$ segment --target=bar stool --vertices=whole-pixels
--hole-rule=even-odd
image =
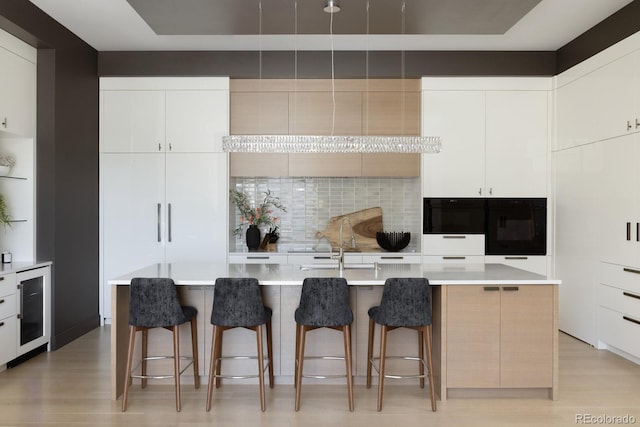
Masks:
[[[215,283],[211,323],[213,327],[213,337],[211,351],[211,358],[206,406],[206,410],[210,411],[212,402],[213,390],[215,379],[216,388],[220,387],[222,378],[242,379],[259,378],[261,411],[266,411],[264,378],[265,364],[263,352],[263,325],[266,325],[267,353],[267,364],[270,388],[274,387],[272,336],[271,320],[272,314],[272,309],[264,305],[258,280],[254,278],[218,278]],[[230,356],[222,357],[222,351],[223,331],[234,328],[245,328],[256,332],[257,350],[257,357],[247,356]],[[258,374],[238,376],[221,374],[222,359],[258,359]]]
[[[146,387],[147,379],[175,378],[176,411],[181,411],[180,386],[180,376],[189,366],[193,364],[195,388],[199,388],[197,336],[196,308],[189,306],[181,306],[173,279],[167,278],[135,278],[131,280],[130,291],[129,318],[129,345],[123,394],[122,411],[126,411],[129,388],[132,382],[132,378],[140,378],[142,382],[142,389]],[[163,328],[173,332],[173,356],[147,356],[148,331],[154,328]],[[190,321],[192,345],[192,357],[181,357],[179,353],[179,325]],[[147,375],[147,362],[157,360],[170,358],[174,360],[174,371],[172,375]],[[142,331],[142,343],[141,374],[137,375],[132,374],[132,366],[135,338],[137,331]],[[181,371],[180,366],[181,359],[190,361]]]
[[[351,324],[353,320],[353,314],[350,306],[348,285],[346,280],[342,278],[305,278],[303,284],[299,306],[295,312],[295,320],[297,324],[296,333],[295,382],[296,391],[295,404],[295,411],[299,411],[302,381],[302,377],[313,378],[324,378],[343,377],[332,375],[303,375],[303,364],[305,357],[305,341],[307,331],[322,328],[329,328],[343,332],[345,357],[325,356],[307,357],[316,359],[345,360],[348,392],[349,410],[354,410],[351,344]]]
[[[369,309],[369,327],[366,388],[371,388],[371,371],[374,367],[379,375],[377,410],[381,411],[382,407],[384,378],[420,378],[420,387],[424,388],[425,364],[427,368],[432,411],[436,411],[435,389],[433,380],[432,357],[432,320],[431,291],[427,278],[388,278],[385,282],[382,299],[380,305]],[[410,328],[418,331],[419,338],[418,343],[419,357],[403,356],[393,356],[399,359],[419,361],[419,375],[389,375],[385,373],[385,359],[393,357],[386,355],[387,335],[388,331],[398,328]],[[375,324],[381,325],[380,342],[380,354],[378,358],[373,358],[373,348]],[[379,367],[374,364],[379,359]],[[424,352],[426,346],[426,362]]]

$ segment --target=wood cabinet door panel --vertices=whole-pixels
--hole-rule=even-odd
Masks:
[[[502,387],[551,387],[553,383],[553,320],[554,294],[552,285],[530,285],[528,286],[503,286],[501,308],[501,345],[500,358]]]
[[[419,92],[364,92],[364,112],[363,135],[408,135],[415,136],[420,135],[420,101],[421,97]]]
[[[362,176],[373,177],[420,177],[420,154],[416,153],[366,153],[362,155]]]
[[[334,98],[331,92],[298,92],[289,94],[289,108],[290,126],[289,133],[296,135],[362,135],[362,101],[360,92],[335,92],[335,117],[334,113]]]
[[[447,362],[447,387],[452,388],[495,388],[500,386],[500,294],[499,287],[489,286],[449,286],[447,290]]]
[[[361,176],[362,170],[362,158],[360,153],[338,153],[334,154],[314,153],[310,154],[302,153],[291,153],[289,156],[289,176],[300,177],[308,176],[327,177],[354,177]]]
[[[280,134],[284,135],[289,133],[289,96],[287,92],[232,92],[230,95],[230,106],[231,110],[230,121],[230,133],[233,135],[259,135]]]

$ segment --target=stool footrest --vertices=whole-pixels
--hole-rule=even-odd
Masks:
[[[135,374],[131,373],[131,378],[144,379],[164,379],[173,378],[176,376],[172,374],[160,375],[149,375]],[[174,356],[147,356],[140,361],[132,370],[133,372],[139,368],[143,361],[156,361],[168,359],[174,359]],[[193,357],[185,356],[180,356],[179,359],[189,361],[180,371],[177,375],[182,375],[189,367],[193,365],[194,361]]]
[[[216,374],[215,373],[211,376],[214,378],[229,379],[247,379],[258,378],[262,375],[258,374],[246,375],[238,375]],[[223,360],[258,360],[258,357],[254,356],[224,356],[216,359],[216,364]],[[263,373],[268,370],[271,362],[268,357],[263,357],[264,364]]]
[[[416,361],[421,362],[425,370],[425,374],[421,375],[419,374],[405,375],[385,374],[383,377],[393,379],[403,379],[424,378],[428,378],[428,368],[425,360],[418,357],[412,356],[387,356],[386,359],[398,359],[412,361]],[[375,357],[370,360],[373,369],[379,374],[379,367],[377,363],[380,359],[379,357]]]

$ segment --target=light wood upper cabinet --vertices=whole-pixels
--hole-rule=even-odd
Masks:
[[[230,89],[231,135],[375,135],[420,135],[420,80],[336,80],[334,88],[329,80],[243,80],[231,80]],[[230,157],[230,176],[322,176],[415,177],[420,176],[420,154],[374,153],[369,154],[351,153],[321,154],[283,153],[273,154],[233,153]]]
[[[303,135],[360,135],[362,131],[362,101],[360,92],[338,92],[333,95],[329,92],[296,92],[289,94],[289,100],[290,134]],[[335,117],[334,114],[334,98],[335,100]]]
[[[416,153],[368,153],[362,155],[362,176],[371,177],[420,177],[420,154]]]
[[[421,96],[419,91],[409,92],[388,91],[384,92],[363,92],[363,134],[368,135],[391,135],[414,136],[420,135],[420,101]]]
[[[230,133],[233,135],[264,135],[279,134],[283,135],[289,133],[289,97],[287,92],[259,92],[253,91],[251,92],[232,92],[230,95],[230,106],[231,110],[230,121]]]
[[[314,154],[292,153],[289,156],[289,176],[298,177],[310,176],[323,177],[354,177],[361,176],[362,172],[361,155],[357,153],[344,153],[330,154],[318,153]]]

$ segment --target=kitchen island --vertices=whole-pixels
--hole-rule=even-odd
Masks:
[[[155,264],[109,281],[112,288],[111,369],[112,398],[117,399],[122,390],[127,352],[129,287],[132,277],[172,277],[178,286],[183,304],[194,305],[198,310],[198,337],[201,377],[207,377],[211,342],[211,326],[209,322],[213,300],[213,286],[217,277],[256,277],[262,286],[265,303],[274,310],[273,323],[274,368],[277,383],[293,383],[295,336],[295,323],[293,314],[298,304],[302,281],[307,277],[343,276],[351,287],[351,305],[354,313],[353,338],[354,371],[357,383],[363,383],[366,367],[368,317],[367,310],[380,302],[384,281],[390,277],[426,277],[433,287],[433,348],[435,387],[440,399],[462,396],[545,396],[557,400],[558,376],[557,288],[561,281],[500,264],[454,265],[428,264],[382,264],[373,269],[365,265],[340,271],[326,268],[303,268],[299,265],[223,264]],[[334,338],[330,329],[313,332],[321,336],[309,341],[308,354],[341,354],[342,341]],[[417,354],[417,338],[412,330],[400,330],[390,334],[388,348],[399,354]],[[255,342],[243,335],[246,331],[236,330],[237,335],[224,339],[233,353],[253,354]],[[170,355],[169,343],[155,342],[150,334],[150,355],[159,350]],[[325,363],[317,366],[318,372],[327,373],[328,368],[342,374],[343,365],[329,366]],[[415,366],[389,364],[399,373],[412,372]],[[186,338],[181,344],[182,354],[190,354],[190,344]],[[228,367],[241,370],[254,369],[251,365]]]

